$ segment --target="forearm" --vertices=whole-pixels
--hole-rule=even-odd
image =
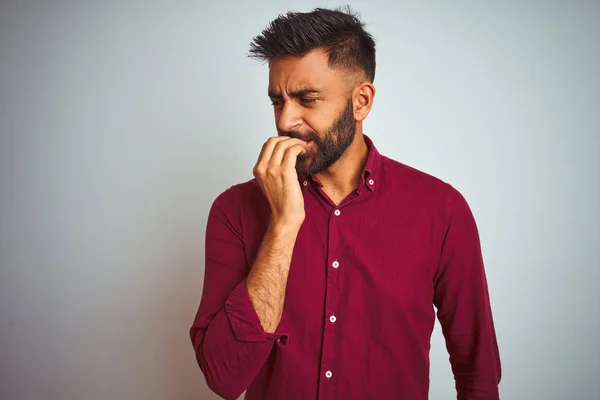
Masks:
[[[274,332],[279,324],[282,314],[289,271],[295,243],[299,229],[293,226],[275,223],[271,223],[264,237],[253,266],[246,280],[247,287],[249,296],[264,329],[268,333]]]

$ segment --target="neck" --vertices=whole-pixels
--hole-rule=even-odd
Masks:
[[[361,175],[367,160],[369,151],[363,135],[361,131],[358,130],[352,143],[340,158],[327,170],[316,174],[316,176],[323,185],[323,189],[329,194],[333,194],[336,197],[344,197],[359,187],[361,179]]]

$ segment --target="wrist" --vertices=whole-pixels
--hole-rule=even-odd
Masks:
[[[301,226],[303,221],[294,221],[286,220],[282,219],[272,218],[269,224],[268,231],[273,235],[277,237],[285,237],[296,236]]]

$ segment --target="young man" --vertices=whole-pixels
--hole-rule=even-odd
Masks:
[[[269,94],[273,105],[278,136],[266,140],[253,171],[255,179],[233,186],[217,197],[211,208],[207,222],[205,280],[200,306],[190,332],[198,362],[210,388],[225,399],[236,399],[246,389],[246,399],[395,399],[422,400],[428,398],[430,340],[435,318],[435,304],[447,345],[459,399],[497,400],[501,369],[477,227],[469,207],[462,195],[447,183],[380,154],[369,137],[363,134],[363,122],[371,109],[374,100],[375,42],[358,18],[349,11],[317,9],[309,13],[289,13],[274,20],[251,44],[251,56],[269,63]]]

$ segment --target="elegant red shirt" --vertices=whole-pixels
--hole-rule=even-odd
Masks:
[[[297,237],[289,273],[283,315],[275,333],[265,333],[249,297],[245,281],[269,222],[270,207],[255,179],[231,187],[216,198],[209,212],[206,234],[204,287],[198,311],[190,331],[191,338],[199,365],[210,388],[224,399],[236,399],[246,390],[246,400],[295,399],[391,399],[424,400],[428,398],[430,341],[436,315],[435,306],[450,357],[459,400],[497,400],[501,368],[478,232],[473,215],[463,196],[452,186],[430,175],[381,155],[366,135],[369,152],[359,188],[337,206],[328,198],[316,177],[299,177],[304,196],[306,217]]]

